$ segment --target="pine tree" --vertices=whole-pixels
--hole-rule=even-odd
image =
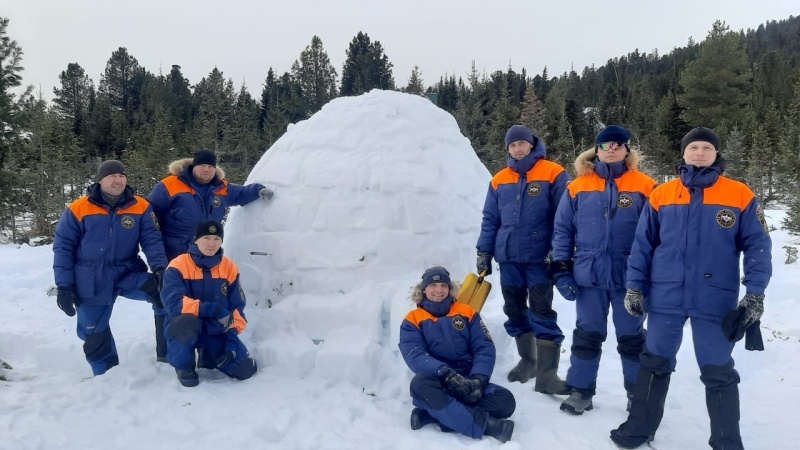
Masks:
[[[800,76],[798,76],[794,85],[794,94],[787,112],[787,116],[785,121],[786,127],[782,132],[780,141],[781,153],[781,174],[787,182],[788,190],[787,194],[789,209],[782,225],[795,235],[800,235]]]
[[[415,65],[413,68],[408,80],[407,86],[401,90],[407,93],[418,95],[424,95],[425,89],[423,84],[423,80],[421,76],[421,72],[419,66]]]
[[[392,66],[379,41],[371,42],[369,37],[366,33],[360,32],[352,40],[347,51],[347,57],[343,67],[341,91],[341,96],[353,96],[362,94],[372,89],[394,90],[395,86],[392,74]]]
[[[71,130],[75,136],[80,138],[84,130],[85,122],[88,112],[90,92],[95,88],[92,81],[85,73],[84,69],[77,63],[69,63],[66,70],[61,72],[59,79],[61,87],[54,87],[53,92],[54,96],[53,100],[55,113],[70,125]]]
[[[309,112],[309,116],[318,111],[327,103],[336,96],[336,85],[337,73],[331,64],[328,56],[319,37],[315,35],[312,39],[311,45],[301,52],[300,59],[295,61],[291,68],[292,76],[300,88],[305,102],[305,107]]]
[[[748,98],[747,94],[752,77],[752,72],[745,52],[741,47],[741,40],[739,34],[728,32],[729,28],[724,22],[716,21],[707,38],[701,45],[698,57],[687,65],[680,77],[680,83],[684,91],[679,97],[680,104],[684,109],[684,119],[692,125],[714,128],[724,121],[733,124],[741,123],[742,117],[741,112],[746,106]]]
[[[529,80],[527,89],[524,96],[520,114],[519,123],[525,125],[537,136],[547,142],[549,137],[546,132],[545,119],[545,108],[542,102],[540,101],[533,83]]]

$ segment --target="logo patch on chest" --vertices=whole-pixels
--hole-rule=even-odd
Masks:
[[[463,317],[459,315],[456,315],[452,320],[453,327],[457,330],[460,331],[464,330],[466,327],[466,323]]]
[[[542,191],[542,190],[541,186],[537,183],[530,183],[528,187],[527,192],[529,196],[539,196]]]
[[[717,213],[716,218],[717,222],[721,227],[726,228],[730,228],[734,226],[736,222],[736,218],[735,214],[731,211],[727,209],[723,209]]]
[[[631,196],[627,194],[620,194],[618,198],[616,203],[618,207],[623,208],[628,208],[632,206],[633,204],[633,200]]]
[[[219,207],[221,204],[221,199],[217,196],[215,196],[212,201],[213,207]]]
[[[121,225],[125,228],[131,228],[133,227],[135,223],[134,219],[130,216],[123,216],[121,219]]]

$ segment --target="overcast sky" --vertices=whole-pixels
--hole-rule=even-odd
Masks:
[[[769,20],[781,20],[800,13],[798,0],[674,0],[667,2],[625,0],[611,1],[579,0],[546,1],[524,0],[338,0],[299,0],[278,2],[265,0],[132,0],[1,0],[0,16],[11,18],[7,34],[23,48],[23,83],[42,90],[49,99],[61,73],[72,62],[78,62],[97,85],[111,53],[123,46],[150,72],[169,72],[172,64],[181,64],[184,75],[195,85],[216,66],[238,86],[244,81],[253,95],[259,95],[269,67],[273,67],[279,75],[288,70],[315,35],[319,35],[340,79],[348,45],[359,31],[366,32],[373,41],[380,41],[393,66],[396,85],[405,85],[414,65],[419,65],[426,87],[446,74],[465,75],[474,59],[478,69],[488,71],[526,68],[529,74],[540,73],[546,65],[551,77],[573,68],[580,73],[585,66],[598,65],[637,49],[648,53],[657,49],[661,55],[686,44],[690,37],[702,42],[716,19],[724,20],[733,30],[755,28]]]

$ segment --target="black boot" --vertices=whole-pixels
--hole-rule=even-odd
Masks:
[[[506,419],[498,419],[488,416],[486,428],[483,435],[491,436],[503,443],[504,443],[510,440],[512,436],[514,428],[514,422]]]
[[[713,389],[706,388],[706,402],[710,420],[711,432],[709,444],[713,449],[720,450],[743,450],[739,427],[740,414],[739,395],[738,386],[735,384],[725,387]]]
[[[186,387],[196,387],[199,383],[199,377],[195,370],[190,370],[186,371],[178,369],[176,369],[177,378],[182,385]]]
[[[528,380],[537,376],[537,360],[536,341],[532,332],[529,332],[515,337],[518,353],[521,358],[519,362],[508,374],[508,379],[511,383],[517,381],[525,384]]]
[[[436,421],[426,410],[419,408],[415,407],[412,411],[410,418],[410,425],[412,430],[416,430],[420,429],[426,425],[432,423],[436,423]]]
[[[536,342],[538,357],[538,373],[534,390],[541,393],[560,395],[568,395],[572,392],[567,386],[565,382],[559,378],[557,374],[560,358],[560,344],[552,341],[537,339]]]
[[[167,346],[166,341],[164,335],[164,322],[167,315],[154,315],[155,328],[156,348],[156,353],[157,355],[156,360],[159,362],[167,362]]]
[[[652,440],[663,416],[665,399],[667,394],[670,380],[670,373],[657,373],[643,367],[639,371],[637,383],[634,388],[631,409],[628,419],[616,429],[611,431],[611,439],[619,447],[629,449],[636,448]]]

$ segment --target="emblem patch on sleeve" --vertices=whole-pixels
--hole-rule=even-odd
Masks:
[[[223,282],[221,286],[221,291],[223,295],[227,296],[228,288],[228,284],[227,282]]]
[[[455,315],[452,320],[452,324],[456,330],[461,331],[465,329],[466,327],[466,323],[464,319],[461,315]]]
[[[723,228],[730,228],[734,226],[736,222],[736,218],[735,214],[731,211],[727,209],[723,209],[717,213],[716,218],[718,224]]]
[[[156,230],[160,230],[160,226],[156,216],[154,212],[151,211],[150,215],[156,229]]]
[[[245,302],[246,300],[245,296],[245,292],[244,292],[242,287],[240,283],[238,290],[239,292],[239,296],[240,296],[242,301]]]
[[[769,228],[765,218],[765,215],[763,209],[759,206],[758,205],[756,212],[758,220],[762,227],[766,233],[769,233]]]
[[[483,320],[480,320],[480,324],[481,328],[486,336],[491,342],[492,340],[492,338],[488,330],[488,329],[484,323]]]
[[[123,216],[121,220],[121,224],[124,228],[128,228],[128,229],[133,227],[135,223],[134,219],[130,216],[125,215],[127,216]]]

